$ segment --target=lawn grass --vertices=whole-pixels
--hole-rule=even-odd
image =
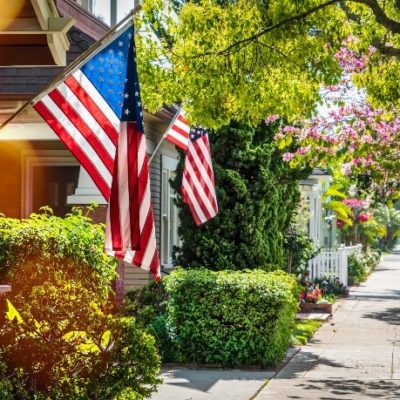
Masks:
[[[292,336],[292,346],[298,346],[306,344],[309,341],[321,324],[321,321],[313,320],[296,320],[295,327]]]

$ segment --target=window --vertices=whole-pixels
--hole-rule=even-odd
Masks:
[[[161,195],[162,199],[161,210],[162,215],[161,222],[161,262],[164,267],[168,268],[172,268],[172,257],[173,247],[179,245],[178,228],[179,224],[178,211],[175,204],[176,194],[170,185],[169,180],[174,178],[176,175],[177,160],[163,155],[162,160],[162,193]]]
[[[67,204],[67,196],[73,194],[78,183],[79,171],[79,164],[69,152],[64,150],[37,150],[35,151],[22,151],[22,159],[21,216],[24,218],[29,216],[33,212],[38,212],[41,206],[50,206],[53,210],[54,214],[58,216],[63,216],[71,210],[71,206]]]
[[[93,4],[92,0],[76,0],[77,4],[81,6],[83,8],[90,12],[93,12]]]

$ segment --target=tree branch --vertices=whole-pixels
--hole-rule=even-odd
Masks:
[[[266,28],[260,30],[255,34],[234,43],[229,46],[223,50],[217,53],[217,55],[227,55],[231,54],[233,49],[239,46],[241,48],[251,42],[257,39],[267,33],[277,29],[285,25],[296,21],[301,20],[314,13],[320,10],[339,2],[339,0],[330,0],[295,16],[290,17],[279,22]]]
[[[375,48],[379,50],[380,53],[386,55],[394,57],[400,58],[400,48],[398,48],[391,46],[384,45],[384,44],[378,41],[374,41],[372,44]]]
[[[379,24],[386,28],[393,33],[400,34],[400,23],[392,19],[386,15],[383,9],[379,5],[377,0],[349,0],[358,3],[363,4],[369,7],[375,16],[376,19]]]
[[[346,10],[345,2],[351,2],[363,4],[369,8],[374,15],[378,23],[393,33],[400,34],[400,22],[397,21],[387,16],[384,10],[382,9],[377,0],[331,0],[325,2],[306,11],[288,18],[268,27],[261,29],[255,34],[231,44],[226,48],[214,54],[221,55],[228,55],[238,51],[250,43],[256,40],[267,33],[277,29],[287,24],[304,19],[310,15],[325,8],[333,5],[337,3],[342,3],[342,8],[350,19],[354,19],[355,15],[350,17],[349,10]],[[383,49],[382,53],[398,57],[399,55],[396,50],[397,49],[380,45],[382,46],[376,47],[380,50]],[[396,0],[397,4],[400,4],[400,0]]]

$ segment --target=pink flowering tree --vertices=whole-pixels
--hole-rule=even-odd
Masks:
[[[395,110],[374,109],[359,92],[354,94],[355,89],[351,81],[351,74],[367,68],[369,56],[375,51],[372,47],[368,55],[360,55],[350,49],[351,37],[336,54],[338,61],[344,72],[342,81],[338,85],[322,87],[322,91],[326,100],[325,112],[308,120],[288,126],[282,126],[280,130],[275,137],[280,148],[287,151],[283,153],[283,160],[291,166],[296,168],[304,165],[328,169],[336,179],[346,178],[350,181],[356,182],[358,187],[376,197],[383,199],[395,196],[400,188],[400,169],[398,165],[400,157],[400,118]],[[295,143],[296,149],[292,150]]]
[[[342,238],[346,244],[366,243],[367,236],[365,231],[368,230],[373,219],[373,214],[370,208],[370,201],[354,198],[347,198],[341,201],[343,205],[349,209],[349,217],[351,220],[350,224],[338,216],[337,219],[337,227],[342,230]]]

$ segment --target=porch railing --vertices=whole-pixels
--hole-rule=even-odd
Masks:
[[[334,276],[338,276],[340,280],[346,287],[348,284],[348,257],[355,253],[360,253],[362,249],[362,245],[344,247],[343,245],[336,250],[322,250],[316,257],[309,261],[310,279]]]

